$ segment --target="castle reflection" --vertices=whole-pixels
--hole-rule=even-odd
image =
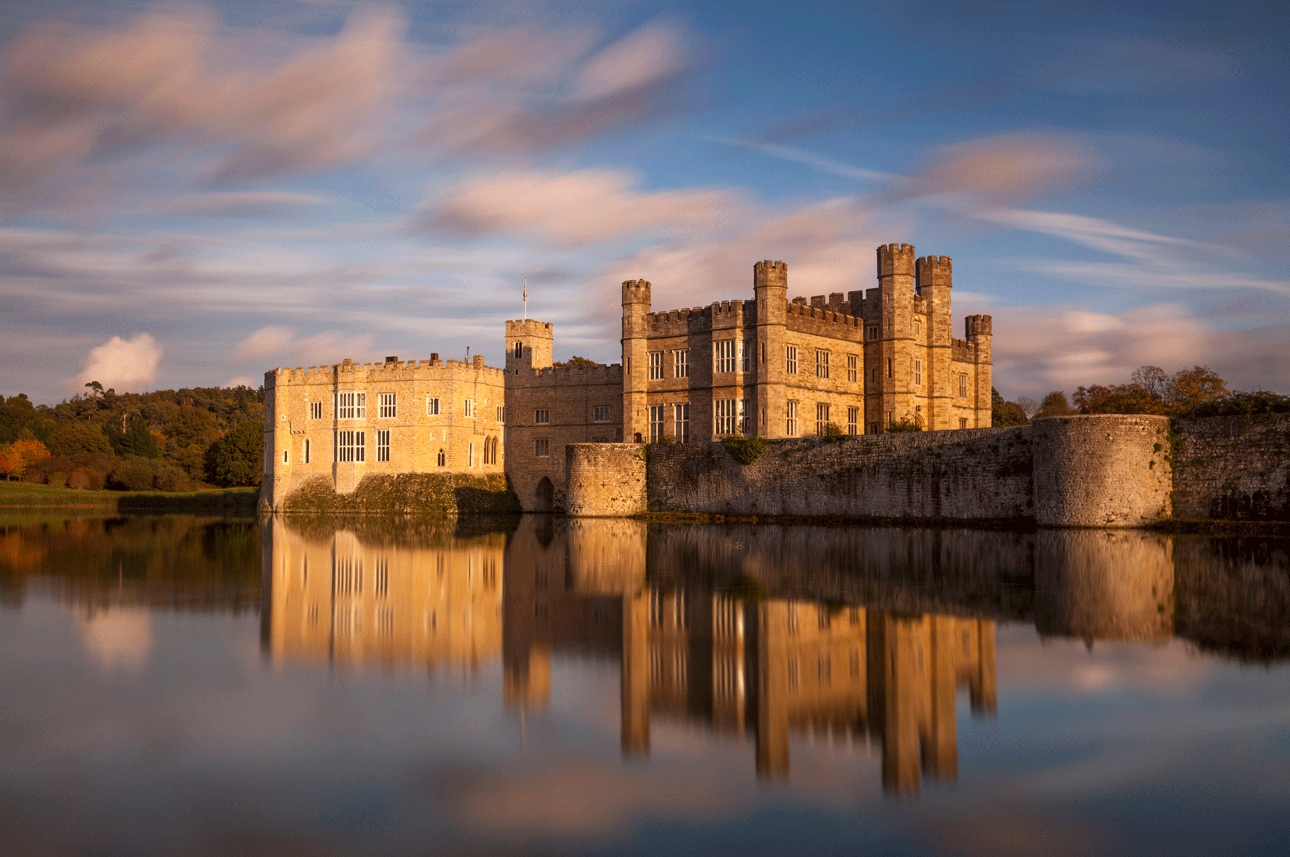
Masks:
[[[898,612],[767,596],[754,585],[716,590],[700,577],[658,585],[646,578],[647,529],[636,521],[573,521],[561,524],[529,518],[514,533],[506,567],[504,650],[506,700],[513,705],[540,707],[549,702],[551,653],[576,651],[617,656],[621,662],[622,749],[627,755],[649,753],[651,718],[681,718],[704,723],[717,732],[750,733],[755,738],[757,771],[769,779],[789,776],[789,732],[802,731],[878,741],[882,746],[884,787],[900,792],[917,793],[922,775],[951,780],[957,776],[956,689],[966,686],[974,714],[993,714],[996,707],[993,620]]]
[[[615,662],[620,670],[621,749],[628,757],[650,753],[651,721],[685,721],[719,733],[749,737],[759,775],[774,780],[790,775],[790,734],[826,735],[836,743],[868,742],[881,748],[883,785],[894,793],[917,794],[923,778],[954,780],[958,772],[956,704],[962,689],[974,717],[996,712],[995,622],[1032,622],[1041,635],[1096,640],[1153,641],[1180,635],[1246,659],[1283,657],[1284,635],[1259,631],[1284,601],[1268,598],[1269,587],[1244,584],[1232,572],[1272,574],[1287,564],[1275,545],[1256,548],[1131,531],[1044,531],[1039,533],[794,527],[654,527],[632,520],[566,520],[526,515],[512,532],[484,534],[382,532],[342,527],[310,532],[278,519],[263,525],[262,645],[273,662],[314,661],[353,667],[475,670],[501,655],[504,705],[532,712],[551,705],[553,657],[587,655]]]
[[[365,539],[346,528],[320,534],[305,534],[274,518],[265,528],[266,625],[262,633],[264,647],[276,664],[294,660],[323,661],[352,668],[367,663],[386,666],[423,667],[432,672],[455,667],[477,671],[482,664],[498,657],[501,649],[502,581],[505,535],[497,534],[469,539],[438,538],[427,545],[391,543],[382,539]]]

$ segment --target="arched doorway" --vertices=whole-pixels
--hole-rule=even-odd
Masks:
[[[549,512],[553,511],[554,488],[552,483],[548,477],[543,477],[538,484],[535,493],[535,506],[534,511],[541,512]]]

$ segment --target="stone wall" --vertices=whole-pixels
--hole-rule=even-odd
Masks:
[[[1174,516],[1182,520],[1290,521],[1290,413],[1267,416],[1239,416],[1179,419],[1174,421]]]
[[[646,471],[645,448],[636,444],[621,444],[592,443],[588,444],[571,444],[566,447],[566,471],[567,475],[566,506],[569,515],[580,517],[629,517],[646,513]]]
[[[934,522],[955,521],[1000,522],[1033,518],[1030,432],[1028,428],[905,433],[771,442],[759,458],[747,466],[737,463],[719,443],[649,447],[649,511],[755,516]]]
[[[1099,415],[1038,419],[1031,428],[1034,457],[1034,486],[1035,520],[1039,526],[1066,527],[1140,527],[1160,522],[1170,516],[1172,483],[1169,453],[1169,418],[1145,415]]]

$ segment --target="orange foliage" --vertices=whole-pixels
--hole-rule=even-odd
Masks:
[[[43,443],[38,440],[30,439],[19,439],[12,443],[6,453],[7,470],[10,475],[20,478],[32,464],[50,457],[50,453]]]

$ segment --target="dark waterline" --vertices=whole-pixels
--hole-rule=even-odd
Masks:
[[[16,854],[820,853],[1055,854],[1282,854],[1290,824],[1290,548],[1285,541],[1119,532],[1006,532],[746,526],[647,526],[638,522],[525,518],[509,527],[409,528],[388,522],[259,525],[185,517],[5,521],[0,534],[0,851]]]

